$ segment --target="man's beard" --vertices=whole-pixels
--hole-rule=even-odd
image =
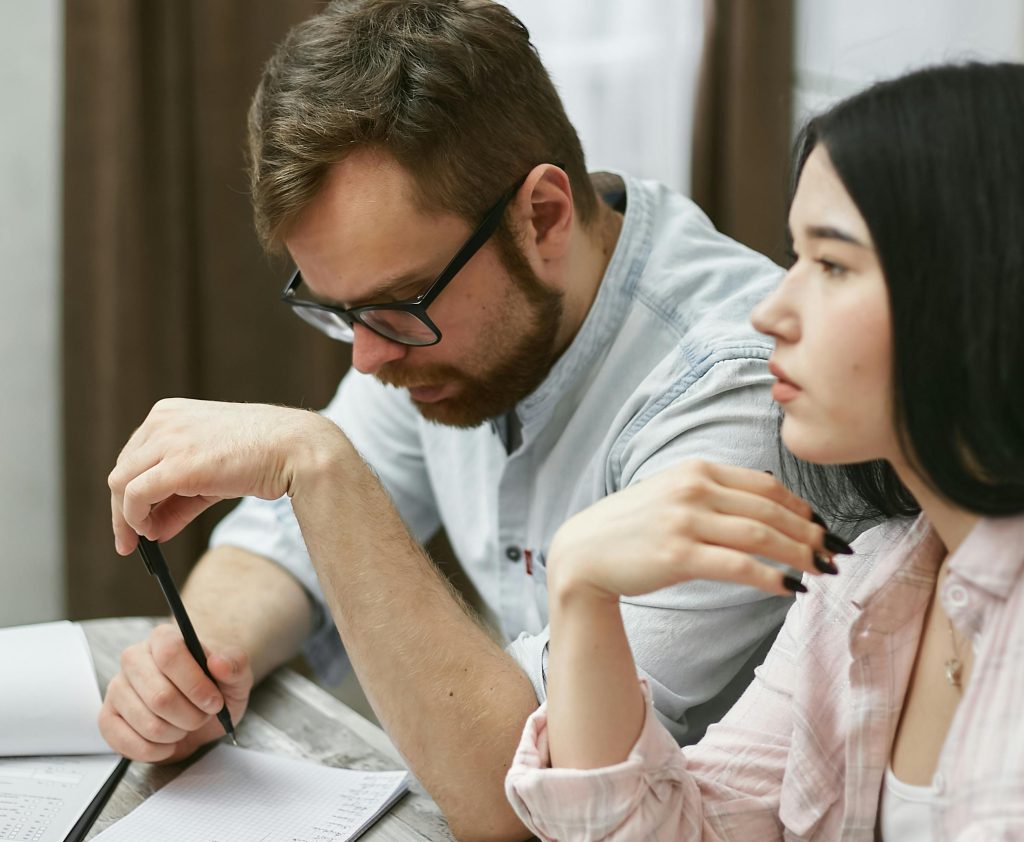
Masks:
[[[434,403],[416,403],[418,411],[427,420],[447,426],[471,428],[507,412],[539,386],[550,370],[557,352],[555,344],[561,322],[563,307],[562,293],[546,288],[518,249],[513,254],[508,247],[500,249],[503,263],[518,294],[525,300],[527,314],[518,325],[508,322],[504,325],[510,337],[506,346],[481,373],[470,375],[464,371],[446,364],[428,365],[416,368],[414,375],[386,365],[375,375],[384,384],[404,388],[455,382],[460,386],[458,394]]]

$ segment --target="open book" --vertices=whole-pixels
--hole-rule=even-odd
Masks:
[[[67,621],[0,629],[0,833],[0,840],[30,840],[37,842],[73,842],[83,837],[129,762],[112,753],[100,735],[96,722],[101,700],[88,644],[80,627]]]

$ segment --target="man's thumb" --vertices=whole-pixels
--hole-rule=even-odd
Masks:
[[[246,698],[252,686],[253,680],[248,654],[242,649],[237,647],[231,647],[210,655],[207,662],[208,668],[225,696],[233,698]]]

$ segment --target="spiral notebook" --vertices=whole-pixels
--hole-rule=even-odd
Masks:
[[[220,744],[124,818],[96,837],[96,842],[310,842],[346,842],[356,839],[382,816],[408,789],[409,777],[406,771],[369,772],[327,767],[311,761],[275,755]]]

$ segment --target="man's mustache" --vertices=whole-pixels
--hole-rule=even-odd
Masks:
[[[405,371],[398,368],[382,367],[374,376],[383,384],[394,387],[410,389],[437,386],[455,380],[463,380],[462,374],[450,366],[444,365],[419,366],[415,370]]]

